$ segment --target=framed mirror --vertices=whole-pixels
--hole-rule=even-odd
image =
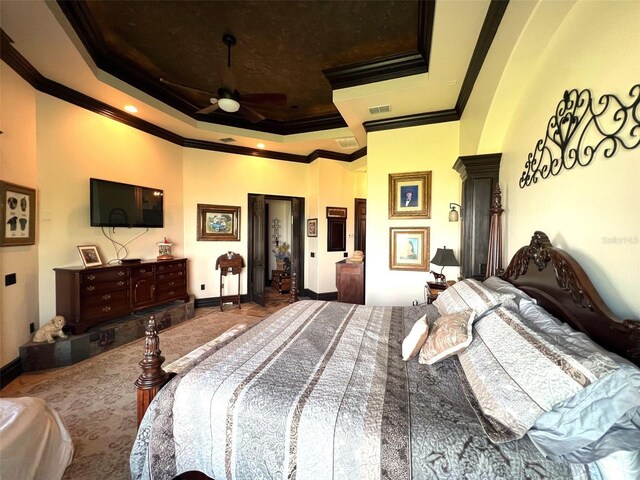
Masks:
[[[327,218],[327,251],[331,252],[334,251],[346,251],[346,218]]]

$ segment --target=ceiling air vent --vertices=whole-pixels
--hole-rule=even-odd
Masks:
[[[231,143],[236,141],[235,139],[230,137],[228,137],[220,139],[220,142],[227,143]]]
[[[338,144],[341,149],[351,149],[358,148],[359,144],[356,138],[354,137],[344,137],[346,138],[341,138],[335,139],[336,143]]]
[[[370,114],[377,114],[386,113],[391,111],[391,107],[387,104],[388,105],[384,105],[369,107],[369,110]]]

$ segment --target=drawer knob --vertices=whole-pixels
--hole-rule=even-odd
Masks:
[[[118,287],[119,286],[121,286],[125,285],[125,282],[124,281],[121,281],[117,282]]]
[[[157,278],[162,279],[166,276],[162,275],[158,275],[160,276]]]
[[[112,297],[111,296],[110,294],[106,294],[102,296],[102,299],[104,300],[108,300]]]
[[[89,286],[87,286],[87,290],[89,291],[93,291],[95,288],[95,286],[91,285]]]
[[[102,309],[103,312],[107,312],[111,310],[111,307],[109,306],[104,306]]]
[[[145,273],[146,271],[147,270],[143,268],[139,270],[141,274],[142,273]]]
[[[93,274],[89,275],[88,274],[87,279],[93,281],[91,280],[95,280],[96,276],[95,278],[95,275],[91,275]]]
[[[174,291],[170,291],[169,294],[170,296],[174,294]]]
[[[182,276],[183,274],[182,270],[181,272],[180,270],[178,273],[178,276]]]
[[[159,266],[158,269],[159,270],[161,271],[164,270],[164,266]]]
[[[119,270],[118,275],[122,277],[123,276],[127,273],[124,271],[120,271]]]
[[[175,285],[175,282],[171,281],[173,282],[169,282],[170,287],[171,286]]]

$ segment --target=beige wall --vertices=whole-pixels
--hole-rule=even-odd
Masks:
[[[3,62],[0,62],[0,131],[4,132],[0,136],[0,180],[36,189],[37,209],[41,201],[37,183],[36,138],[36,92]],[[36,227],[36,245],[26,246],[0,247],[0,365],[5,365],[16,358],[18,353],[18,346],[30,339],[29,323],[38,324],[39,307],[38,302],[38,245],[42,236],[40,231]],[[4,276],[15,272],[17,281],[15,285],[4,287]]]
[[[185,253],[183,237],[182,148],[99,115],[77,107],[47,95],[39,94],[37,105],[38,185],[40,196],[39,284],[40,324],[55,316],[55,267],[77,265],[81,263],[76,246],[83,244],[97,244],[103,263],[116,258],[115,249],[99,227],[90,227],[89,208],[89,178],[93,177],[142,185],[163,189],[165,206],[164,229],[151,229],[129,244],[129,258],[155,258],[158,253],[157,243],[165,237],[174,243],[173,254],[179,256]],[[118,228],[112,236],[119,242],[124,243],[146,230],[138,228],[130,229]]]
[[[640,2],[579,2],[563,5],[547,5],[534,9],[528,21],[528,28],[536,27],[540,34],[545,23],[560,23],[556,30],[546,31],[546,36],[537,36],[539,58],[516,76],[521,86],[515,90],[509,86],[515,82],[505,82],[497,87],[495,95],[501,105],[511,104],[507,125],[500,126],[503,121],[496,115],[481,119],[485,124],[479,144],[499,145],[498,151],[503,151],[500,176],[504,193],[506,233],[506,258],[510,258],[520,246],[528,243],[534,230],[543,230],[555,245],[567,250],[579,261],[596,284],[601,295],[617,315],[626,318],[640,318],[640,299],[637,294],[640,283],[640,217],[634,207],[640,203],[638,180],[640,176],[639,148],[631,151],[620,149],[613,158],[607,159],[600,153],[589,166],[575,168],[522,189],[517,186],[528,155],[545,133],[547,124],[566,89],[590,89],[596,101],[602,94],[614,93],[626,103],[630,103],[628,92],[640,77],[640,36],[637,20],[640,16]],[[512,58],[521,58],[524,51],[532,51],[530,31],[525,30],[511,54]],[[563,10],[560,22],[549,10]],[[467,118],[468,110],[462,120],[477,123],[479,119]],[[474,90],[473,95],[484,96],[486,92]],[[469,131],[461,127],[461,136]]]
[[[389,269],[389,227],[430,227],[430,260],[438,247],[446,246],[454,250],[455,255],[459,259],[460,233],[460,223],[448,222],[449,202],[460,203],[460,176],[451,168],[458,156],[459,132],[459,121],[433,125],[390,130],[368,134],[367,194],[367,241],[366,268],[366,303],[377,305],[410,305],[413,300],[424,301],[424,283],[433,277],[425,272],[408,272]],[[389,173],[432,171],[431,219],[388,219],[388,207]],[[450,279],[459,276],[459,267],[447,267],[444,272]]]

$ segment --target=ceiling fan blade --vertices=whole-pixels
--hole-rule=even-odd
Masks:
[[[158,79],[162,83],[172,86],[189,90],[199,93],[202,93],[210,96],[215,94],[211,92],[203,90],[193,87],[180,83],[171,81],[163,78]]]
[[[216,101],[216,103],[197,111],[194,113],[201,114],[208,114],[219,109],[219,105]]]
[[[243,117],[252,123],[256,123],[261,121],[266,118],[258,112],[249,107],[240,103],[240,107],[239,112]]]
[[[282,106],[286,104],[287,98],[286,94],[278,93],[255,93],[253,94],[245,94],[241,96],[243,102],[257,105],[274,106]]]

